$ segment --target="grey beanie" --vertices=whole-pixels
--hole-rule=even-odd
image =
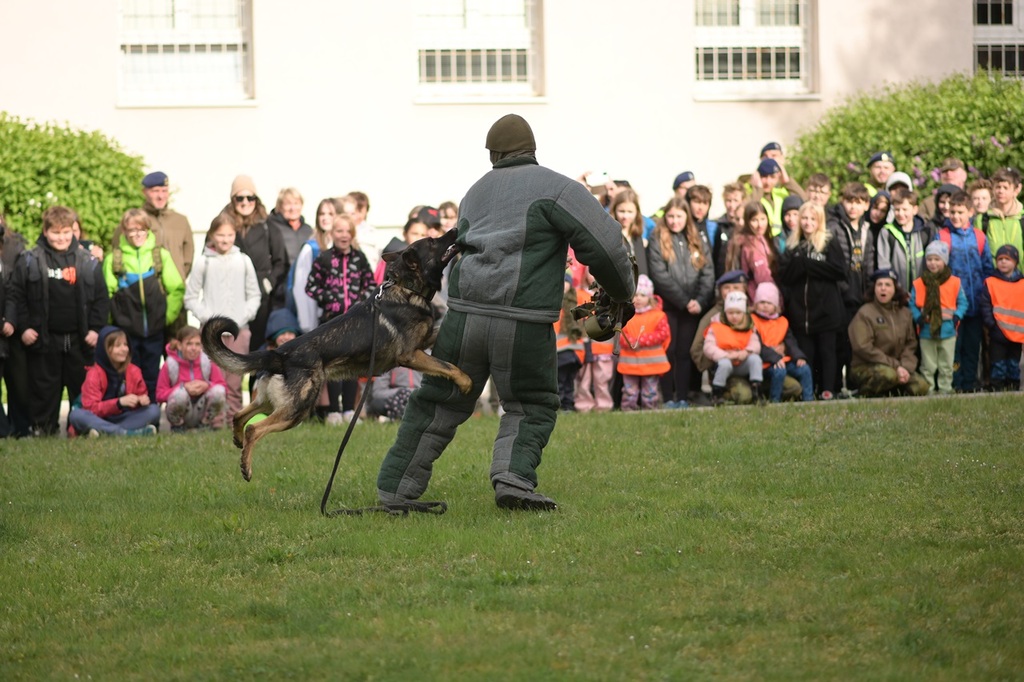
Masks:
[[[929,243],[925,250],[925,257],[932,255],[938,256],[942,260],[944,264],[948,265],[949,257],[949,248],[943,241],[937,240]]]

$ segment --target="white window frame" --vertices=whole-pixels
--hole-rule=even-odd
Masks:
[[[119,0],[118,27],[119,40],[118,105],[125,107],[227,106],[252,104],[254,99],[252,39],[252,0],[160,0]],[[196,25],[192,13],[214,9],[220,3],[237,6],[239,25],[218,27]],[[146,25],[159,23],[160,16],[166,19],[166,26]],[[156,21],[146,22],[146,16],[155,17]]]
[[[1024,0],[1012,0],[1012,23],[1001,25],[977,25],[977,2],[972,2],[972,20],[974,24],[974,37],[972,54],[974,72],[978,71],[981,66],[980,51],[993,49],[1000,50],[1004,53],[1001,58],[1003,66],[1000,70],[1005,69],[1005,52],[1009,50],[1014,52],[1016,62],[1014,71],[1002,71],[1005,75],[1018,78],[1024,77],[1024,19],[1021,14],[1024,10]]]
[[[416,98],[418,102],[511,101],[535,101],[543,96],[542,19],[543,0],[416,0]]]
[[[814,74],[817,57],[814,42],[814,20],[815,0],[797,0],[800,19],[799,26],[763,26],[758,24],[758,13],[764,3],[778,2],[782,6],[790,4],[789,0],[735,0],[731,3],[727,0],[696,0],[694,18],[694,91],[696,99],[797,99],[815,96]],[[774,58],[776,54],[792,55],[793,47],[799,54],[799,76],[795,78],[766,78],[746,69],[747,58],[759,60],[767,52]],[[716,72],[709,78],[704,77],[704,59],[710,57],[718,67],[718,55],[727,50],[731,66],[738,58],[742,66],[740,73],[720,77]],[[727,2],[726,12],[730,20],[735,20],[738,24],[706,25],[700,21],[709,11],[712,15]],[[738,6],[738,12],[731,11],[733,3]]]

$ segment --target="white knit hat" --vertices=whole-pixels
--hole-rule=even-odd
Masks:
[[[735,310],[743,312],[747,312],[747,296],[743,293],[734,291],[728,293],[724,302],[724,311]]]

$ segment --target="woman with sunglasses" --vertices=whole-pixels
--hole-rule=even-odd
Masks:
[[[271,296],[274,284],[284,277],[287,271],[287,255],[285,245],[278,231],[270,228],[267,223],[268,212],[258,196],[252,178],[241,174],[232,183],[229,203],[221,212],[230,216],[237,228],[236,246],[252,260],[260,286],[261,300],[259,312],[249,325],[251,332],[250,351],[256,350],[263,342],[271,306]]]

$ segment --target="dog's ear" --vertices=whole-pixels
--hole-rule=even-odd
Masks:
[[[386,263],[390,263],[398,259],[401,252],[389,252],[382,254],[381,259]]]
[[[420,269],[420,260],[416,251],[410,248],[400,253],[406,266],[410,269],[415,271]]]

